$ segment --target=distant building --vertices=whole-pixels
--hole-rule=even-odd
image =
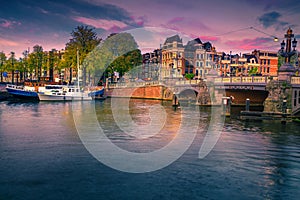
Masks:
[[[276,53],[275,52],[258,50],[254,50],[253,52],[240,55],[223,54],[220,64],[219,74],[222,76],[247,76],[251,75],[270,76],[277,76],[278,64],[278,57]]]
[[[184,74],[189,73],[194,73],[197,79],[206,77],[206,76],[211,69],[218,69],[219,67],[219,61],[222,55],[222,53],[220,53],[216,52],[215,48],[212,46],[210,42],[202,43],[202,41],[198,38],[195,39],[190,41],[185,45],[184,54]]]
[[[161,61],[161,49],[157,49],[152,52],[143,54],[142,56],[143,58],[143,71],[141,79],[148,80],[158,80],[159,76],[160,65]]]
[[[264,76],[277,76],[278,64],[278,57],[277,52],[267,51],[259,50],[255,50],[251,53],[257,58],[260,65],[258,71],[258,73]]]
[[[182,76],[184,69],[183,61],[184,47],[182,41],[182,40],[178,35],[174,35],[174,36],[167,38],[162,47],[162,58],[161,62],[162,66],[162,74],[160,74],[164,77],[171,77],[169,78],[178,77],[182,77]]]

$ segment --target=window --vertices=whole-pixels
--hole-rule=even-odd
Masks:
[[[177,42],[173,42],[173,47],[177,48],[175,47],[177,47]]]
[[[268,60],[268,65],[270,65],[270,60]]]

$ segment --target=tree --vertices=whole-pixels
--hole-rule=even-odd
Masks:
[[[93,28],[89,28],[88,26],[78,26],[72,31],[71,35],[72,37],[70,40],[66,45],[65,59],[63,65],[65,66],[69,66],[70,68],[70,81],[72,81],[72,68],[76,68],[77,64],[76,52],[79,51],[79,57],[80,55],[79,63],[81,64],[88,54],[90,52],[100,43],[102,39],[98,38],[97,34],[95,33]],[[86,66],[83,66],[83,85],[87,84],[86,83]]]
[[[10,55],[9,62],[6,64],[8,64],[7,66],[10,71],[11,69],[12,79],[12,84],[14,84],[14,78],[15,70],[15,66],[17,61],[15,57],[15,52],[11,52]]]
[[[142,58],[139,49],[138,51],[138,46],[132,35],[128,33],[120,33],[116,34],[114,33],[109,36],[86,57],[84,64],[88,70],[95,79],[99,77],[98,81],[102,76],[104,79],[109,76],[113,76],[114,70],[122,74],[123,74],[134,66],[141,64]]]
[[[142,58],[141,51],[138,49],[131,51],[117,58],[109,65],[107,69],[110,73],[119,72],[120,76],[122,76],[127,72],[137,66],[141,65],[142,63]]]
[[[6,58],[7,59],[5,54],[2,50],[2,52],[0,52],[0,78],[1,78],[0,82],[3,82],[3,77],[4,67],[6,62]]]
[[[258,68],[256,67],[252,67],[249,71],[248,73],[250,76],[254,75],[258,72]]]
[[[42,71],[42,66],[44,62],[43,63],[44,55],[44,54],[42,46],[36,45],[33,48],[34,60],[35,58],[36,62],[35,74],[37,74],[38,81],[40,81],[40,78],[42,74],[41,75]]]
[[[52,83],[54,79],[54,70],[59,68],[58,67],[60,62],[60,52],[59,52],[55,49],[51,49],[53,50],[49,51],[48,56],[48,61],[49,75],[49,79]]]
[[[188,81],[189,80],[193,79],[195,75],[192,73],[187,73],[186,75],[185,73],[185,77]]]
[[[26,80],[28,73],[29,65],[28,67],[28,62],[29,50],[24,50],[26,51],[22,51],[24,52],[22,53],[24,57],[22,61],[24,69],[24,72],[21,74],[24,75],[20,78],[24,78],[22,79]]]

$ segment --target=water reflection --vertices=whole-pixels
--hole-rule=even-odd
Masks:
[[[0,102],[0,199],[38,199],[42,198],[57,199],[90,199],[94,198],[113,199],[127,199],[148,197],[152,199],[284,199],[296,199],[300,194],[300,125],[295,123],[288,123],[284,125],[270,121],[239,121],[234,116],[226,120],[220,139],[211,153],[203,159],[198,159],[198,153],[210,121],[210,108],[200,108],[200,115],[199,126],[195,140],[190,147],[177,161],[162,169],[151,173],[141,174],[130,174],[117,171],[105,166],[92,157],[82,144],[76,131],[72,110],[72,103],[15,103]],[[164,106],[168,115],[166,124],[160,133],[145,139],[137,139],[121,131],[114,121],[110,107],[110,101],[94,102],[98,121],[109,139],[120,148],[137,153],[145,153],[155,151],[170,143],[175,136],[182,118],[180,112],[172,110],[170,102],[133,100],[130,103],[130,113],[135,123],[146,124],[150,122],[150,114],[148,106],[158,104]]]

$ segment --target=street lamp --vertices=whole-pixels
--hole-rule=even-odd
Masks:
[[[285,58],[285,63],[290,63],[291,59],[291,57],[295,55],[297,53],[296,49],[297,43],[297,41],[293,34],[291,29],[289,28],[287,32],[287,34],[285,34],[286,42],[286,44],[284,40],[281,43],[281,48],[278,53],[283,57]],[[287,48],[284,50],[285,46]],[[293,42],[292,40],[293,37]],[[293,51],[292,49],[293,46]]]

